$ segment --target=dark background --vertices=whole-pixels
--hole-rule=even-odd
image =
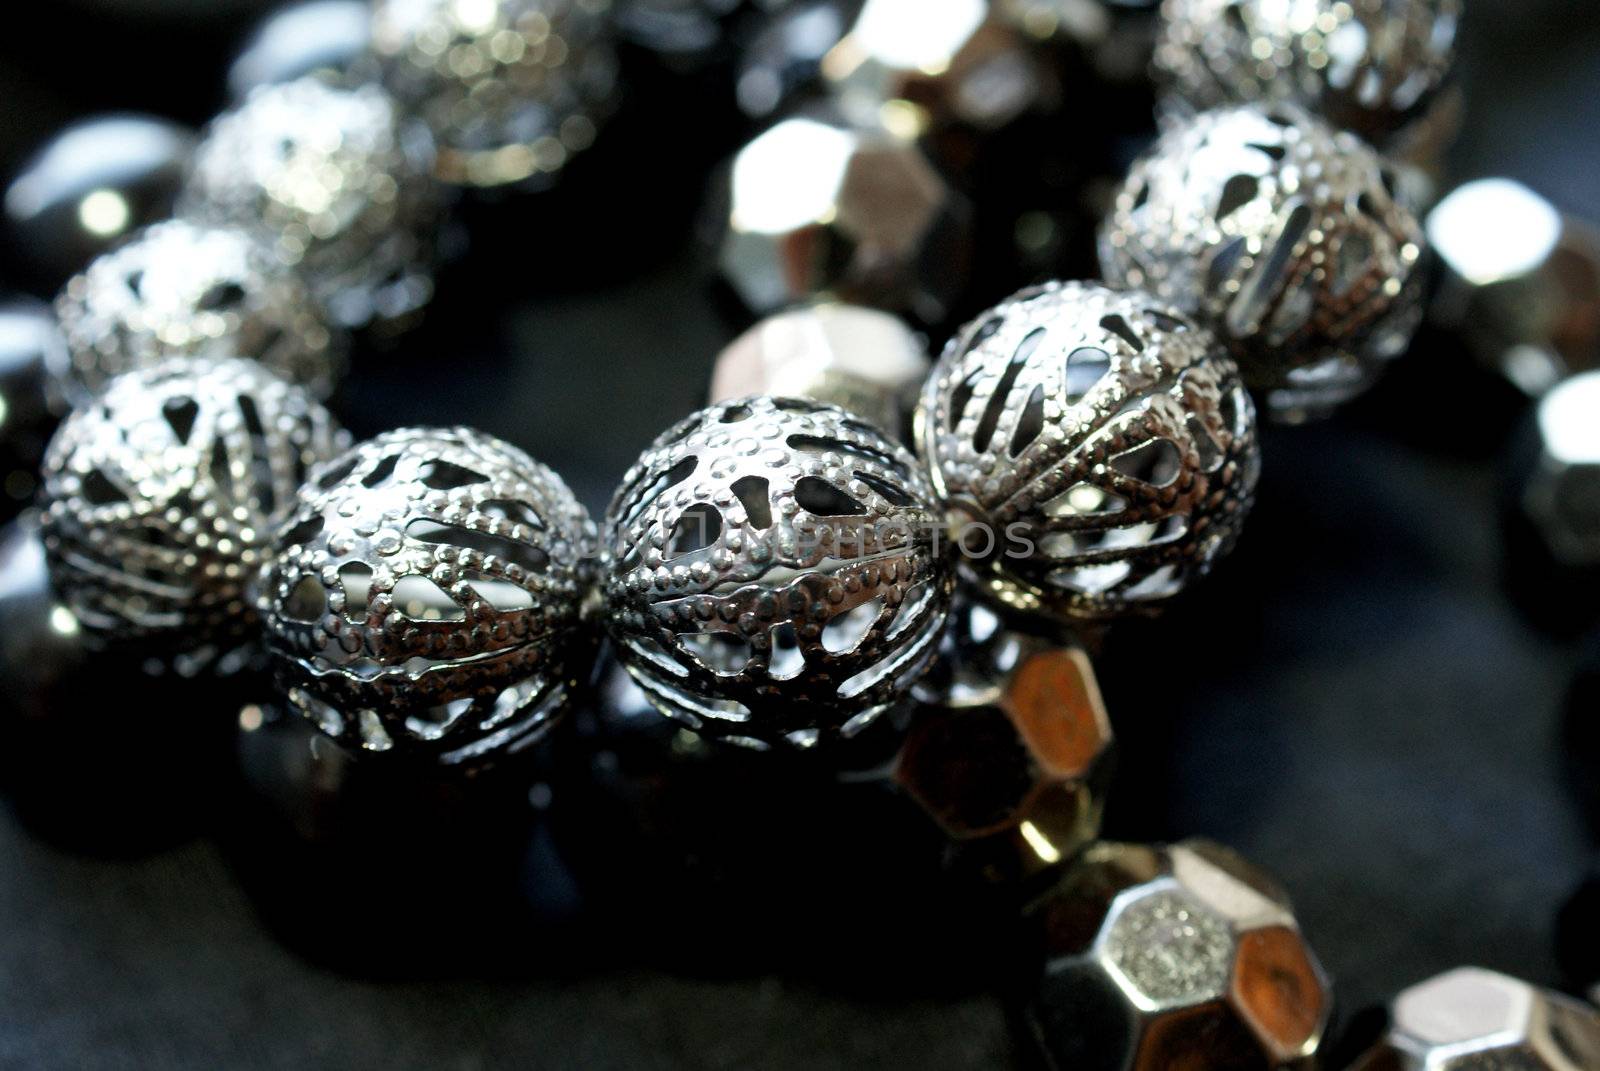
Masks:
[[[1124,750],[1106,832],[1131,840],[1207,835],[1231,844],[1282,877],[1348,1012],[1438,971],[1470,961],[1554,985],[1578,985],[1587,949],[1555,919],[1595,859],[1585,777],[1568,740],[1595,712],[1568,712],[1567,696],[1584,644],[1540,629],[1507,590],[1499,512],[1503,471],[1520,405],[1432,335],[1373,395],[1326,425],[1269,432],[1261,501],[1232,563],[1172,616],[1113,634],[1100,671]],[[0,1065],[79,1067],[895,1066],[925,1068],[1005,1066],[1018,1058],[1001,1006],[979,973],[929,984],[860,984],[861,965],[889,953],[864,937],[820,970],[786,971],[780,959],[729,970],[552,936],[491,948],[473,931],[474,955],[407,963],[407,931],[370,935],[391,953],[381,973],[317,954],[263,906],[261,865],[242,863],[223,750],[184,756],[205,769],[151,769],[149,793],[179,798],[155,836],[106,839],[60,829],[24,800],[0,820]],[[617,124],[570,184],[542,202],[468,206],[471,253],[445,269],[430,319],[397,349],[365,356],[337,408],[359,434],[408,423],[469,422],[521,445],[558,469],[597,510],[642,445],[700,401],[712,359],[731,332],[690,231],[708,169],[742,134],[716,79],[661,79]],[[107,109],[149,110],[198,124],[221,106],[225,65],[259,5],[52,1],[0,32],[0,176],[68,118]],[[1461,66],[1469,107],[1453,175],[1512,174],[1574,212],[1600,219],[1600,9],[1585,0],[1469,0]],[[633,894],[635,923],[716,932],[719,905],[658,899],[646,883]],[[304,914],[356,930],[370,924],[363,904],[319,887],[314,867],[301,874]],[[110,826],[145,803],[140,769],[119,778],[119,795],[87,793]],[[918,937],[932,959],[968,920],[953,914]],[[130,695],[128,718],[154,717]]]

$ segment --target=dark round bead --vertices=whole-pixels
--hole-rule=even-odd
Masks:
[[[51,385],[50,370],[65,362],[65,346],[53,315],[43,303],[31,299],[0,300],[0,519],[10,519],[31,501],[37,486],[38,470],[46,446],[59,417],[59,400]]]

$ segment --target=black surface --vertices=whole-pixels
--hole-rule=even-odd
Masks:
[[[1556,913],[1591,869],[1590,766],[1570,761],[1563,711],[1581,646],[1540,632],[1504,592],[1497,467],[1512,419],[1504,392],[1438,347],[1425,346],[1372,397],[1326,426],[1269,433],[1262,500],[1233,562],[1174,615],[1114,633],[1100,669],[1124,748],[1107,831],[1127,839],[1208,835],[1232,844],[1282,877],[1348,1011],[1436,971],[1470,961],[1553,984],[1591,957],[1556,945]],[[1001,1009],[979,976],[907,980],[877,969],[889,946],[864,935],[832,961],[793,971],[781,958],[713,972],[690,956],[645,955],[565,923],[559,912],[505,941],[464,919],[451,956],[452,917],[419,889],[372,884],[387,910],[368,911],[346,882],[255,855],[227,776],[228,750],[201,747],[151,773],[168,827],[108,846],[91,831],[141,803],[138,775],[76,786],[86,813],[58,824],[19,801],[0,822],[0,1067],[995,1067],[1017,1060]],[[730,107],[677,108],[699,88],[656,91],[616,132],[633,147],[590,160],[577,189],[539,203],[472,209],[476,249],[441,278],[439,304],[420,334],[359,364],[340,409],[359,434],[410,422],[470,422],[518,443],[557,468],[597,509],[641,446],[698,402],[714,352],[729,337],[688,234],[704,168],[737,137]],[[1465,78],[1471,101],[1459,172],[1517,174],[1570,208],[1600,217],[1600,12],[1584,0],[1469,1]],[[244,27],[219,20],[179,35],[167,24],[113,19],[114,4],[50,4],[51,35],[0,34],[0,163],[12,164],[56,123],[87,110],[136,107],[200,121],[219,100],[228,44]],[[632,920],[689,933],[718,930],[718,904],[665,900],[643,880],[631,896]],[[388,948],[381,971],[319,953],[314,937],[331,919]],[[410,963],[402,906],[409,897],[430,951]],[[967,920],[925,932],[936,951]],[[194,793],[189,812],[172,818],[174,788]],[[127,718],[159,718],[128,696]],[[1594,930],[1568,924],[1569,943]]]

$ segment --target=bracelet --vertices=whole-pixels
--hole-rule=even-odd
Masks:
[[[455,209],[544,195],[605,131],[620,94],[616,36],[693,68],[734,5],[605,5],[587,0],[379,0],[366,21],[338,3],[316,17],[341,30],[319,49],[272,51],[310,7],[280,15],[233,69],[238,102],[190,144],[178,131],[139,127],[157,177],[183,159],[172,220],[109,187],[79,201],[79,223],[109,241],[61,290],[53,312],[0,308],[5,344],[48,375],[1,383],[10,494],[27,493],[26,459],[41,455],[36,510],[7,532],[3,552],[29,586],[0,593],[23,632],[52,630],[79,661],[189,689],[273,677],[255,723],[286,713],[322,738],[320,763],[403,771],[468,794],[522,782],[533,765],[607,794],[583,756],[621,719],[676,738],[686,774],[753,806],[782,807],[778,788],[850,786],[913,803],[952,873],[1021,948],[1010,982],[1025,1033],[1049,1067],[1309,1067],[1331,1062],[1332,988],[1275,879],[1211,841],[1150,845],[1099,840],[1114,733],[1091,666],[1108,629],[1164,610],[1232,551],[1261,480],[1258,422],[1309,423],[1363,394],[1410,345],[1430,309],[1539,402],[1539,442],[1519,507],[1549,559],[1579,573],[1600,561],[1593,507],[1593,322],[1600,285],[1571,286],[1543,325],[1507,310],[1594,252],[1586,231],[1517,187],[1471,184],[1432,204],[1460,101],[1450,73],[1459,0],[1179,0],[1127,6],[1048,0],[868,0],[848,17],[835,4],[755,5],[738,103],[771,123],[734,157],[714,198],[716,263],[731,294],[761,319],[719,357],[707,406],[662,433],[624,477],[598,523],[556,473],[511,444],[468,427],[406,427],[355,443],[326,404],[361,352],[398,344],[426,312]],[[1015,207],[993,152],[1082,73],[1139,81],[1118,51],[1142,39],[1153,58],[1161,130],[1106,199],[1096,243],[1104,281],[1049,281],[973,309],[998,214]],[[1401,992],[1359,1068],[1600,1067],[1600,1013],[1583,1003],[1489,971],[1463,967]],[[1009,238],[1039,252],[1064,239],[1048,214],[1022,212]],[[1520,226],[1493,244],[1469,240],[1480,216],[1512,212]],[[917,332],[939,333],[962,321],[932,363]],[[46,184],[42,161],[12,187]]]

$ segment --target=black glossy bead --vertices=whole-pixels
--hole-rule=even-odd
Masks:
[[[370,5],[362,0],[307,0],[287,5],[269,14],[255,29],[229,68],[228,90],[235,99],[241,99],[258,86],[288,82],[311,74],[341,83],[355,76],[367,53],[370,37]]]
[[[66,359],[65,345],[50,308],[35,299],[0,300],[0,520],[10,520],[31,501],[36,489],[39,464],[60,414],[59,394],[51,387],[51,372],[63,366]]]
[[[136,228],[169,216],[196,136],[186,127],[157,117],[137,114],[115,114],[86,119],[62,130],[35,152],[6,189],[4,203],[9,247],[22,262],[18,265],[30,290],[42,297],[51,297],[69,277]]]

